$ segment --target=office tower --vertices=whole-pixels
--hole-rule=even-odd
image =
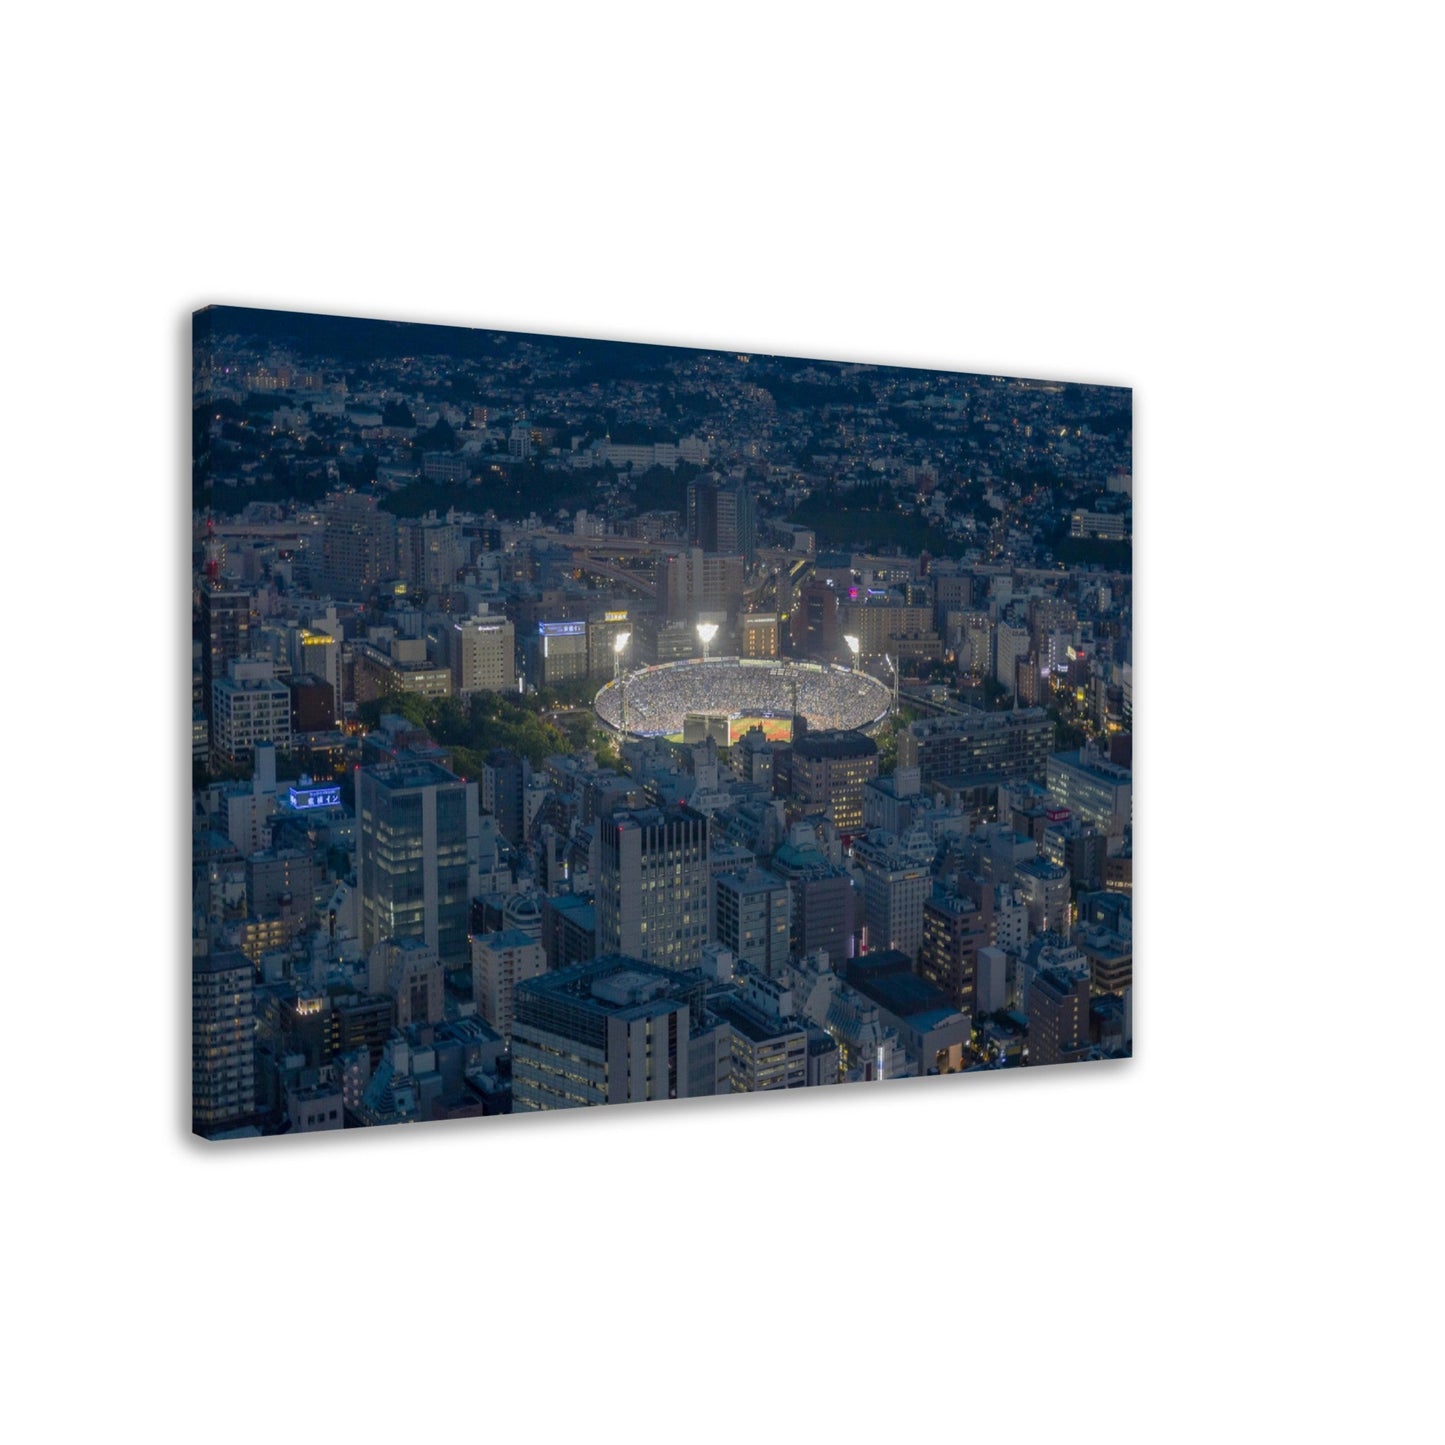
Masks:
[[[530,775],[530,764],[508,747],[490,750],[484,759],[480,782],[480,803],[482,808],[494,818],[497,832],[514,847],[520,847],[525,840],[524,831],[525,810],[524,803],[526,785]]]
[[[510,1044],[514,1015],[515,990],[518,984],[547,972],[547,961],[542,943],[523,930],[510,928],[473,937],[471,949],[473,998],[484,1021]]]
[[[228,675],[215,681],[212,691],[212,755],[234,764],[252,759],[258,745],[269,744],[282,751],[289,751],[292,737],[291,716],[291,695],[286,685],[274,679],[272,662],[256,659],[239,659],[228,663]]]
[[[250,628],[251,597],[249,593],[237,591],[222,591],[203,585],[200,595],[201,654],[202,668],[202,703],[210,728],[209,739],[214,746],[213,686],[228,675],[229,663],[249,656],[251,651]]]
[[[197,1133],[208,1134],[246,1123],[256,1112],[255,1042],[253,1016],[253,966],[240,952],[223,951],[192,959],[193,1127]]]
[[[1026,778],[1043,782],[1054,735],[1054,725],[1042,708],[993,713],[969,708],[970,716],[950,716],[912,721],[899,732],[898,766],[919,768],[921,785],[925,788],[939,780],[996,780]]]
[[[744,581],[744,559],[738,555],[712,555],[694,547],[665,555],[658,566],[658,594],[660,611],[667,620],[690,625],[696,622],[700,613],[711,612],[724,613],[730,620],[740,612]]]
[[[477,813],[477,784],[464,781],[432,761],[406,760],[387,765],[366,766],[357,771],[357,850],[363,950],[369,952],[381,939],[421,938],[435,949],[444,966],[467,962],[470,895],[468,832]]]
[[[698,656],[699,642],[695,626],[685,621],[670,622],[662,617],[644,614],[637,617],[629,652],[626,656],[625,665],[637,666],[683,660]]]
[[[1039,971],[1028,985],[1025,1006],[1028,1022],[1028,1060],[1031,1065],[1044,1065],[1073,1061],[1086,1052],[1089,1044],[1089,1017],[1090,989],[1088,973],[1059,968],[1047,968]]]
[[[979,950],[988,947],[991,893],[985,890],[986,907],[981,907],[967,897],[934,895],[924,903],[922,937],[918,958],[918,974],[946,995],[954,1008],[975,1016],[978,1010],[976,984]]]
[[[728,949],[740,960],[768,978],[779,972],[790,954],[791,894],[788,881],[765,869],[753,868],[740,873],[724,873],[714,880],[714,940]]]
[[[893,948],[915,959],[921,946],[924,904],[931,892],[932,883],[929,865],[918,846],[905,846],[901,841],[884,837],[878,840],[872,838],[855,846],[854,857],[862,877],[863,913],[869,952]]]
[[[397,575],[396,517],[380,510],[377,498],[356,493],[331,493],[323,505],[321,586],[339,598],[360,599]]]
[[[397,567],[399,576],[411,589],[434,595],[444,593],[451,587],[467,559],[461,524],[438,519],[432,515],[424,518],[402,519],[397,522]],[[466,459],[449,455],[440,459],[428,457],[426,463],[434,470],[457,468],[463,474],[456,480],[465,480],[470,467]]]
[[[686,1097],[692,1093],[690,1046],[694,1036],[710,1033],[704,1011],[706,980],[700,975],[680,976],[632,958],[612,955],[522,982],[516,986],[512,1032],[513,1109],[520,1112]]]
[[[1067,934],[1070,926],[1070,876],[1067,869],[1036,856],[1018,865],[1014,871],[1016,883],[1027,909],[1031,933],[1049,932]]]
[[[936,638],[933,626],[934,608],[930,605],[908,605],[898,600],[896,593],[889,593],[886,598],[854,602],[842,601],[839,607],[839,626],[842,633],[859,637],[861,656],[866,658],[898,653],[897,639],[925,636]]]
[[[553,686],[571,680],[585,678],[588,674],[588,652],[587,623],[581,620],[539,621],[534,634],[526,636],[524,663],[528,684],[537,687]]]
[[[695,480],[687,486],[687,531],[690,544],[708,553],[740,555],[750,567],[756,560],[755,515],[752,499],[744,482],[726,481],[715,477]]]
[[[815,578],[799,589],[791,617],[791,645],[794,653],[832,659],[842,645],[843,632],[839,624],[839,596],[834,587]]]
[[[898,835],[907,831],[913,824],[915,818],[927,810],[931,801],[920,793],[919,772],[917,768],[899,768],[887,776],[873,779],[864,785],[862,797],[863,825],[870,830],[879,830]]]
[[[802,828],[772,856],[771,870],[789,882],[792,897],[791,918],[791,941],[794,954],[801,955],[825,951],[833,968],[842,970],[854,952],[854,940],[857,929],[857,892],[846,870],[832,865],[809,837],[811,829]]]
[[[596,886],[597,954],[623,953],[676,971],[698,966],[702,946],[710,940],[709,826],[707,817],[688,808],[650,809],[617,812],[597,823],[598,872]]]
[[[1053,797],[1082,821],[1093,825],[1108,836],[1119,837],[1132,822],[1132,774],[1130,769],[1116,765],[1094,750],[1077,750],[1048,757],[1046,767],[1046,786]]]
[[[489,613],[484,609],[471,618],[453,624],[450,640],[451,664],[454,693],[464,699],[480,691],[513,692],[516,687],[515,656],[515,631],[513,623],[504,616]]]
[[[858,731],[819,731],[807,733],[795,740],[792,749],[791,791],[794,799],[822,808],[840,834],[851,835],[863,826],[863,787],[878,776],[879,761],[877,742]]]
[[[617,637],[634,632],[634,625],[627,608],[609,608],[595,611],[589,616],[587,627],[588,676],[601,682],[610,681],[614,677],[618,656],[615,646]],[[634,666],[637,655],[629,644],[624,646],[621,656],[622,667]]]

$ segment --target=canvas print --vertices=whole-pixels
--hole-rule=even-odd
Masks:
[[[1126,387],[214,306],[193,316],[192,632],[193,1130],[210,1139],[345,1129],[1122,1059],[1132,1052],[1132,403]]]

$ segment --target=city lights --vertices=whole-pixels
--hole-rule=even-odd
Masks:
[[[419,332],[416,352],[398,346],[396,325],[217,307],[196,316],[195,437],[191,625],[193,1128],[210,1138],[268,1135],[1123,1058],[1132,1052],[1133,872],[1132,409],[1127,389],[832,364],[501,333]]]

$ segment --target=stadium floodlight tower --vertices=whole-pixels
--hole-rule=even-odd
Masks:
[[[856,635],[847,634],[843,639],[852,655],[853,661],[853,670],[857,672],[859,664],[860,640]]]
[[[708,653],[709,647],[718,631],[718,624],[709,622],[705,622],[697,624],[697,631],[702,644],[703,654],[702,659],[705,664],[708,660]]]
[[[622,733],[625,738],[627,730],[626,681],[622,677],[622,654],[630,642],[630,631],[624,631],[614,636],[613,645],[615,658],[614,675],[614,682],[618,686],[621,698],[621,715]]]

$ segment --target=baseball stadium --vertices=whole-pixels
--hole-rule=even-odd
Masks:
[[[728,746],[757,725],[770,740],[790,741],[794,714],[804,717],[809,730],[848,729],[871,731],[887,717],[892,697],[886,685],[867,675],[838,666],[770,660],[719,658],[665,663],[628,673],[599,690],[593,705],[600,720],[619,734],[681,741],[699,725]]]

